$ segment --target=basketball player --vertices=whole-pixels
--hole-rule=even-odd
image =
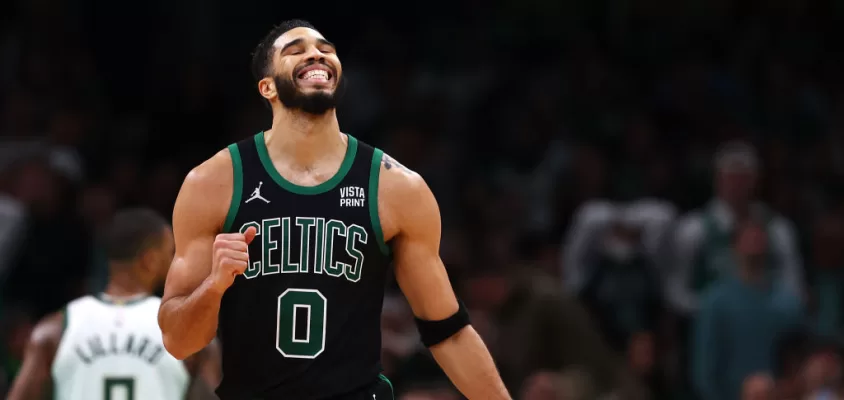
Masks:
[[[46,317],[37,324],[28,343],[23,364],[9,395],[10,400],[42,399],[52,391],[57,400],[185,400],[190,384],[190,399],[213,399],[212,389],[219,380],[220,369],[219,352],[215,342],[184,362],[178,361],[164,350],[161,331],[155,321],[160,299],[149,294],[161,285],[173,256],[174,246],[171,230],[166,221],[152,211],[137,209],[124,211],[116,215],[105,236],[105,249],[109,258],[110,278],[105,292],[96,296],[87,296],[74,300],[62,310]]]
[[[272,106],[272,128],[228,147],[188,173],[174,208],[176,255],[168,277],[159,316],[167,350],[177,358],[185,358],[203,348],[219,331],[223,354],[223,379],[216,393],[222,400],[333,399],[387,400],[393,397],[389,381],[380,374],[380,318],[387,268],[392,260],[395,274],[415,314],[422,340],[459,390],[470,399],[510,399],[482,339],[471,326],[465,308],[456,299],[439,255],[440,217],[436,201],[423,179],[378,150],[340,131],[334,109],[344,77],[335,47],[307,22],[295,20],[280,24],[259,44],[252,60],[259,93]]]

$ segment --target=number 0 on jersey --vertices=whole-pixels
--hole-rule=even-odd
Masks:
[[[278,297],[277,314],[277,330],[276,334],[277,350],[286,357],[293,358],[313,359],[320,355],[325,349],[325,340],[327,309],[327,300],[318,290],[310,289],[288,289]],[[306,324],[306,327],[296,326],[300,324]]]

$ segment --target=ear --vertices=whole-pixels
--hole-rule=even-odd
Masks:
[[[277,89],[275,83],[273,79],[269,77],[265,77],[258,82],[258,89],[261,96],[268,100],[274,99],[277,95]]]
[[[156,255],[154,249],[150,248],[143,252],[143,253],[139,258],[140,266],[142,270],[143,270],[145,274],[150,274],[154,272],[154,266],[156,262]]]

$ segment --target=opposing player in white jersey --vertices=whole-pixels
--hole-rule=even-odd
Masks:
[[[211,389],[218,385],[220,378],[220,352],[215,341],[199,353],[183,362],[174,358],[164,349],[157,319],[160,299],[150,294],[163,283],[174,254],[173,236],[169,224],[154,212],[142,208],[118,212],[105,235],[104,242],[109,261],[110,278],[105,292],[95,296],[86,296],[72,301],[62,310],[46,317],[34,328],[27,346],[23,364],[9,394],[9,400],[43,399],[51,390],[56,400],[171,400],[216,398]]]

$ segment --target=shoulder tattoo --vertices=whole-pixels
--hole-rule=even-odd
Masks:
[[[384,167],[389,170],[393,168],[394,166],[405,170],[409,171],[409,169],[398,162],[393,158],[387,154],[383,152],[382,160],[382,164],[384,164]]]

